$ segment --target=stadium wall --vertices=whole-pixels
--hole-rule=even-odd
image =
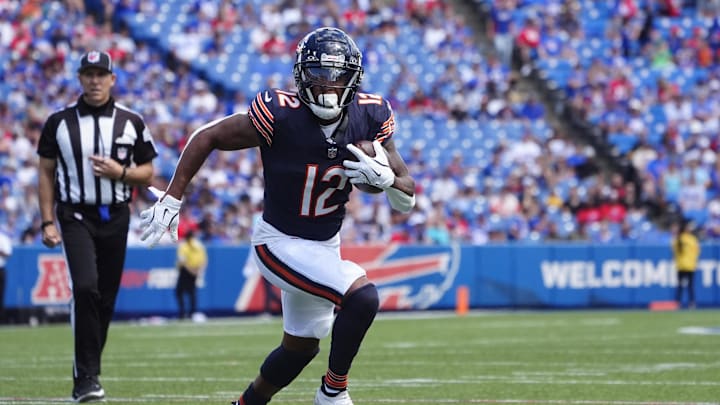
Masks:
[[[590,244],[524,245],[509,245],[481,246],[437,246],[385,245],[351,246],[343,248],[343,256],[360,264],[368,270],[369,277],[378,285],[383,310],[454,309],[458,287],[468,287],[470,308],[631,308],[646,307],[653,301],[672,300],[676,283],[669,245],[594,245]],[[199,282],[199,309],[209,315],[250,314],[278,308],[265,308],[265,290],[259,274],[248,258],[249,246],[212,246],[208,248],[209,266]],[[130,248],[116,308],[118,317],[151,316],[174,316],[176,309],[174,290],[176,276],[174,247],[161,247],[153,249]],[[5,303],[8,308],[62,309],[70,299],[69,283],[61,249],[50,250],[40,247],[18,247],[9,261]],[[696,278],[698,307],[720,307],[720,244],[702,246],[702,256]]]

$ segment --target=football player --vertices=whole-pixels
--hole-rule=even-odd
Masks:
[[[380,96],[358,92],[363,75],[362,54],[352,39],[340,29],[325,27],[312,31],[298,44],[293,72],[297,91],[270,89],[260,91],[252,102],[247,114],[237,113],[203,125],[193,133],[182,154],[168,188],[155,205],[141,213],[143,232],[140,238],[153,247],[167,229],[175,241],[181,198],[189,182],[213,150],[236,150],[259,146],[264,170],[264,212],[254,231],[251,252],[264,277],[282,290],[283,336],[281,344],[266,357],[259,374],[233,405],[259,405],[268,403],[273,395],[292,382],[319,352],[319,340],[332,333],[328,368],[315,395],[315,405],[352,405],[347,389],[349,369],[378,310],[378,292],[361,267],[340,257],[339,232],[353,184],[367,184],[384,190],[392,208],[408,213],[415,204],[414,182],[392,140],[395,125],[393,112],[387,100]],[[371,157],[352,144],[362,140],[373,141],[375,156]]]

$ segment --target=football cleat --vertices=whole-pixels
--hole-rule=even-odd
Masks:
[[[317,391],[314,401],[314,405],[353,405],[353,401],[351,399],[347,390],[341,392],[334,396],[326,395],[323,391],[321,386]]]
[[[72,393],[72,398],[74,402],[81,403],[99,400],[101,400],[105,397],[105,393],[97,378],[98,377],[84,377],[76,380],[74,386]]]

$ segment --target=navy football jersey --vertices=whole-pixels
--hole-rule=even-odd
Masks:
[[[365,140],[378,140],[382,143],[391,138],[395,128],[394,115],[388,102],[378,95],[358,93],[353,102],[346,109],[346,122],[339,125],[331,138],[327,139],[312,111],[302,103],[295,92],[272,89],[259,92],[251,104],[248,114],[259,135],[264,175],[264,220],[286,234],[314,240],[326,240],[334,236],[340,229],[345,213],[345,206],[353,187],[345,175],[342,161],[354,157],[346,148],[347,144]]]

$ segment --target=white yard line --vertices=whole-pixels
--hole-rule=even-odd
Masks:
[[[684,386],[707,387],[720,387],[720,381],[699,381],[695,380],[681,381],[674,380],[654,381],[630,380],[612,380],[591,378],[585,379],[571,379],[553,378],[549,376],[538,375],[530,376],[526,375],[512,376],[479,375],[470,377],[447,379],[425,378],[371,380],[367,379],[353,381],[353,387],[364,388],[401,387],[464,385],[470,385],[485,381],[500,382],[506,384],[534,384],[557,385],[597,385],[620,386],[626,385],[639,386]],[[171,376],[163,377],[159,376],[153,377],[103,377],[102,381],[125,382],[195,382],[199,381],[208,382],[237,382],[253,378],[250,374],[246,376],[237,376],[224,378],[210,377],[185,377]],[[68,378],[48,377],[37,376],[32,379],[39,382],[46,381],[66,381]],[[25,377],[1,377],[0,381],[19,381]],[[316,380],[302,379],[296,379],[297,383],[314,383]]]
[[[362,403],[371,404],[526,404],[549,405],[719,405],[719,402],[686,402],[664,401],[584,400],[546,400],[524,399],[475,399],[457,400],[449,399],[445,400],[433,399],[365,399]],[[116,398],[108,397],[102,402],[107,403],[157,403],[161,401],[165,403],[181,403],[203,401],[231,401],[227,397],[191,395],[186,396],[178,395],[163,396],[159,395],[137,398]],[[73,402],[68,398],[14,398],[0,397],[0,405],[11,404],[33,404],[42,405],[47,404],[68,403]],[[308,398],[279,398],[273,401],[279,404],[304,404],[308,402]]]

